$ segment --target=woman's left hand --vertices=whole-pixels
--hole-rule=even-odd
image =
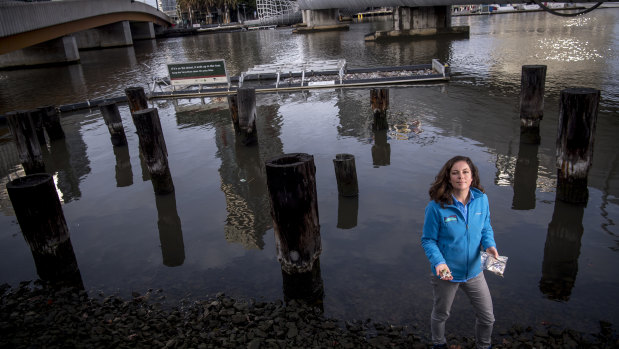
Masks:
[[[495,258],[498,259],[499,255],[497,249],[494,247],[488,247],[486,250],[487,253],[491,255]]]

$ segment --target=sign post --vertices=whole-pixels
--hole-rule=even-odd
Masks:
[[[171,84],[174,88],[180,85],[199,85],[201,91],[201,84],[227,84],[229,88],[230,83],[226,67],[224,60],[210,60],[212,61],[190,62],[174,64],[168,64],[168,68]]]

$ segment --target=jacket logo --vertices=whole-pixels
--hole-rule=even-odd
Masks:
[[[444,221],[445,223],[453,221],[457,221],[457,219],[456,215],[451,215],[453,216],[444,217]]]
[[[476,212],[475,215],[480,215],[483,213],[481,212]]]

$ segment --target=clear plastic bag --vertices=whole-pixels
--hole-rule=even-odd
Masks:
[[[486,252],[481,252],[481,262],[482,268],[503,277],[507,262],[508,258],[507,256],[499,256],[498,259],[494,257]]]

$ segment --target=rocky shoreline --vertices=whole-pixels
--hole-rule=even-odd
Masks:
[[[18,286],[0,285],[0,348],[249,348],[429,348],[429,338],[415,327],[367,321],[344,321],[325,317],[319,307],[312,307],[292,300],[285,305],[282,301],[268,302],[234,299],[221,293],[210,299],[183,302],[173,307],[158,302],[164,298],[162,291],[150,291],[142,295],[135,293],[131,299],[102,295],[93,298],[86,291],[69,288],[52,288],[37,282],[23,282]],[[584,334],[568,329],[562,329],[549,326],[543,330],[534,330],[530,327],[515,325],[509,330],[494,335],[494,348],[619,348],[619,340],[610,323],[601,321],[598,334]],[[462,348],[473,348],[473,338],[451,337],[449,343],[458,345]]]

